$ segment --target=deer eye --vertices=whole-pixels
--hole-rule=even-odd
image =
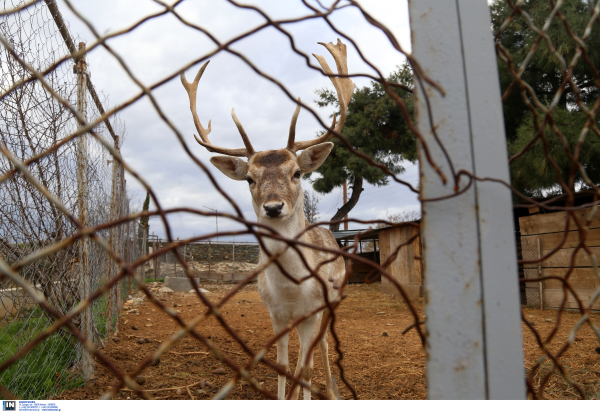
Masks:
[[[301,171],[296,171],[293,177],[296,178],[300,178],[301,174]]]
[[[253,184],[254,182],[254,180],[252,178],[248,177],[246,179],[249,185]]]

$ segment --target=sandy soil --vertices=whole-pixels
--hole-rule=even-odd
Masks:
[[[337,312],[336,331],[340,339],[344,357],[341,363],[348,381],[356,389],[359,399],[426,399],[425,354],[420,340],[414,328],[402,336],[402,332],[414,322],[407,307],[399,298],[381,294],[374,285],[357,284],[346,287],[347,296]],[[161,357],[159,365],[147,367],[141,374],[146,378],[143,386],[156,399],[209,399],[233,377],[233,373],[210,354],[201,343],[187,336]],[[136,365],[153,352],[157,344],[166,340],[178,330],[176,323],[146,300],[136,295],[137,302],[131,303],[126,307],[139,309],[140,314],[123,314],[117,341],[108,341],[103,352],[124,371],[131,371]],[[224,306],[222,312],[227,322],[253,350],[258,350],[273,334],[267,309],[261,302],[255,285],[248,285]],[[596,347],[600,346],[589,326],[585,325],[579,330],[575,344],[560,357],[561,364],[579,384],[587,397],[598,398],[600,389],[600,354],[596,353]],[[238,364],[245,364],[249,358],[239,346],[212,317],[195,329],[200,333],[211,338],[212,342]],[[96,399],[118,381],[104,366],[98,365],[94,385],[64,392],[56,399]],[[527,371],[535,388],[550,370],[549,360],[538,369],[532,370],[541,353],[535,337],[524,325],[524,345]],[[180,311],[184,320],[189,321],[202,311],[203,306],[194,295],[185,292],[159,295],[166,305]],[[543,340],[553,329],[557,312],[550,310],[542,311],[524,308],[524,316],[532,323]],[[553,399],[573,399],[581,396],[555,371],[544,389],[543,397]],[[563,313],[561,327],[548,346],[554,353],[562,346],[579,317],[576,313]],[[249,372],[272,393],[276,393],[278,375],[260,363]],[[333,338],[329,333],[330,362],[343,399],[352,399],[351,391],[341,382],[339,368],[335,363],[338,358]],[[242,383],[238,383],[226,399],[263,399],[262,395]],[[225,285],[203,284],[213,302],[219,300],[233,286]],[[316,352],[313,385],[324,391],[323,371],[320,353]],[[290,338],[290,366],[295,367],[298,344],[297,335],[293,331]],[[121,390],[116,399],[137,399],[137,395]],[[189,390],[176,388],[201,382],[210,383],[202,390],[198,384]],[[276,351],[273,346],[265,356],[275,362]],[[137,344],[138,338],[150,338],[151,343]],[[423,312],[422,302],[415,302],[421,317]],[[599,325],[600,315],[592,315],[591,320]],[[222,367],[224,374],[214,374]]]

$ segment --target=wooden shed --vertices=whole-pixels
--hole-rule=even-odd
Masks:
[[[411,226],[384,228],[379,231],[379,244],[380,260],[382,267],[390,259],[392,259],[388,266],[386,267],[387,271],[397,282],[401,284],[411,299],[422,296],[423,273],[422,264],[422,253],[421,240],[418,228]],[[399,295],[398,289],[390,280],[382,275],[380,289],[384,293]],[[397,252],[396,258],[391,255]],[[405,246],[399,248],[400,244]]]
[[[577,248],[581,241],[580,233],[576,229],[575,221],[570,219],[568,232],[564,243],[561,248],[551,256],[539,263],[524,264],[524,278],[537,278],[541,276],[553,276],[564,278],[568,275],[568,282],[582,303],[587,306],[593,294],[600,285],[600,280],[594,275],[591,256],[584,250]],[[556,212],[558,213],[540,214],[520,217],[519,222],[521,233],[522,260],[534,260],[546,255],[560,244],[564,236],[564,232],[567,226],[567,212]],[[526,304],[545,307],[559,307],[565,295],[561,280],[552,279],[541,282],[526,282]],[[600,212],[596,213],[588,223],[593,208],[586,208],[575,212],[581,222],[587,222],[589,226],[585,242],[594,256],[600,261]],[[572,293],[567,292],[566,308],[579,308]],[[591,308],[600,310],[600,302],[598,300]],[[575,266],[569,275],[569,268],[573,260]]]
[[[368,230],[350,230],[333,232],[340,246],[346,246],[357,238],[361,242],[358,249],[358,255],[381,264],[391,260],[386,267],[387,272],[398,282],[402,285],[411,298],[422,296],[422,275],[421,240],[416,227],[410,226],[390,227]],[[377,273],[373,275],[373,266],[354,261],[349,283],[363,283],[368,276],[369,283],[378,282],[380,290],[384,293],[399,295],[398,290],[391,281]],[[395,252],[395,258],[390,259]]]

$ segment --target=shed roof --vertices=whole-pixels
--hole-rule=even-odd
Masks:
[[[360,236],[360,240],[378,239],[379,232],[388,228],[385,228],[371,229],[367,228],[355,230],[348,230],[336,231],[332,232],[337,240],[353,240],[356,235],[360,233],[365,233],[365,235]]]

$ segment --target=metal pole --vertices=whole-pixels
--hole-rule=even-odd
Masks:
[[[216,235],[217,241],[219,240],[218,231],[218,217],[215,213],[216,225]],[[204,207],[215,212],[216,213],[218,213],[218,210],[214,209],[204,206],[202,207]]]
[[[544,310],[543,301],[543,283],[541,280],[539,283],[539,302],[540,310]],[[542,254],[541,249],[541,244],[539,236],[537,239],[538,259],[541,259]],[[541,278],[542,276],[542,272],[541,261],[539,261],[538,264],[538,277]]]
[[[89,226],[88,209],[88,187],[87,164],[87,134],[85,133],[79,136],[77,140],[77,168],[79,221],[84,226]],[[89,237],[84,236],[79,244],[80,266],[80,292],[82,301],[88,298],[91,292],[91,283],[89,265],[90,241]],[[86,85],[87,69],[84,54],[79,60],[76,66],[77,76],[77,110],[81,116],[87,119],[86,95]],[[93,341],[93,323],[91,305],[81,313],[81,332],[89,339]],[[86,350],[82,346],[82,371],[84,380],[89,380],[93,376],[94,368],[94,357]],[[79,45],[79,51],[85,50],[85,43],[81,42]]]
[[[211,271],[211,242],[209,238],[208,243],[208,274],[210,277]]]
[[[112,163],[112,176],[111,195],[110,216],[110,220],[113,221],[119,217],[119,213],[117,212],[118,204],[119,183],[118,180],[118,160],[113,156]],[[107,336],[112,330],[113,307],[115,296],[115,289],[110,289],[107,294],[106,325],[106,330]],[[109,229],[109,244],[110,248],[118,253],[117,232],[118,228],[114,226]],[[108,277],[108,282],[115,277],[117,273],[117,268],[116,261],[111,260]],[[118,136],[114,143],[115,152],[119,150]]]
[[[422,226],[426,306],[428,398],[433,399],[525,399],[525,383],[516,250],[513,225],[511,190],[500,184],[488,181],[471,181],[464,175],[457,182],[451,171],[463,170],[481,178],[494,178],[510,183],[501,98],[488,3],[484,0],[420,0],[409,2],[412,38],[412,54],[426,74],[442,87],[443,93],[426,83],[415,80],[416,122],[431,157],[448,179],[445,183],[424,155],[423,144],[419,145],[421,181],[420,193],[423,210]],[[447,158],[439,145],[445,146]]]
[[[176,267],[177,263],[176,249],[177,248],[173,249],[173,257],[172,255],[173,263],[173,277],[177,277]]]
[[[345,180],[343,186],[343,203],[344,205],[348,202],[347,197],[347,180]],[[343,217],[344,221],[344,230],[348,230],[348,216],[347,214]]]
[[[157,266],[158,268],[159,261],[158,257],[155,257],[154,260],[154,277],[155,283],[157,280]],[[154,237],[154,232],[153,234],[153,251],[155,254],[157,250],[156,245],[157,245],[156,241],[156,237]]]
[[[141,257],[146,255],[147,247],[147,226],[146,226],[142,228],[142,237],[143,235],[142,244],[142,248],[140,256]],[[146,262],[144,262],[141,267],[142,271],[141,278],[142,285],[145,281],[146,267]]]

